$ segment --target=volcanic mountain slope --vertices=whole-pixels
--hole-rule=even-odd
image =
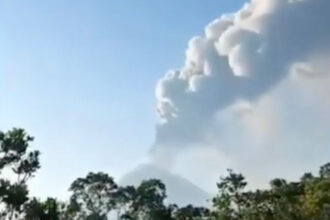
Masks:
[[[123,185],[136,185],[140,184],[143,180],[154,179],[160,179],[165,183],[167,192],[167,202],[171,203],[175,203],[181,206],[184,206],[190,204],[198,206],[207,205],[207,200],[211,198],[209,194],[199,187],[195,185],[188,180],[180,176],[173,174],[168,171],[161,169],[149,164],[144,164],[139,166],[134,170],[123,177],[120,182]]]

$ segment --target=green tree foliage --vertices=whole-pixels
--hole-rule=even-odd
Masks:
[[[36,198],[29,198],[28,181],[40,167],[39,160],[40,151],[30,151],[30,145],[33,140],[23,129],[13,129],[7,132],[0,132],[0,219],[9,220],[111,220],[115,219],[120,220],[330,220],[330,163],[321,166],[317,176],[306,172],[299,181],[293,182],[278,178],[271,181],[269,189],[246,190],[247,182],[242,174],[229,170],[227,176],[221,178],[217,184],[218,194],[211,200],[213,205],[210,209],[203,207],[195,207],[191,205],[180,207],[175,204],[166,204],[166,186],[158,179],[143,180],[139,186],[119,186],[112,177],[105,173],[88,173],[86,177],[75,179],[69,189],[71,196],[69,202],[60,202],[54,198],[49,198],[43,201]]]
[[[73,193],[70,200],[70,204],[66,208],[65,215],[67,219],[105,220],[111,218],[108,216],[116,216],[117,219],[134,220],[191,220],[200,219],[205,216],[209,211],[205,208],[197,208],[190,205],[181,209],[175,205],[165,205],[164,201],[166,198],[166,187],[160,180],[154,179],[146,180],[136,187],[132,186],[119,187],[110,176],[103,173],[90,173],[84,178],[79,178],[72,183],[70,189]]]
[[[28,193],[27,182],[35,173],[40,168],[39,159],[39,151],[29,151],[30,144],[34,138],[26,134],[26,132],[22,129],[13,129],[7,132],[0,132],[0,201],[1,207],[5,207],[1,213],[2,219],[18,219],[22,212],[24,203],[28,201]]]
[[[126,188],[122,188],[129,197],[131,199],[127,201],[127,208],[126,212],[122,215],[121,219],[157,219],[155,218],[161,219],[165,219],[164,214],[166,217],[168,213],[163,201],[166,197],[166,187],[160,180],[153,179],[147,180],[142,182],[137,188],[131,186]]]
[[[65,215],[65,210],[66,206],[64,203],[60,203],[60,202],[53,198],[49,198],[45,201],[43,202],[35,198],[34,198],[24,205],[24,219],[29,220],[62,220],[67,219]]]
[[[220,182],[217,185],[219,191],[219,195],[214,198],[213,201],[214,206],[216,209],[212,214],[218,219],[239,219],[242,214],[242,208],[245,202],[245,198],[242,193],[246,185],[245,179],[242,174],[237,174],[232,171],[229,168],[228,172],[229,172],[228,176],[220,178]]]
[[[304,174],[299,182],[288,182],[283,179],[275,179],[270,182],[270,189],[266,190],[245,191],[246,182],[241,174],[234,173],[230,170],[228,176],[220,179],[220,181],[217,185],[220,193],[213,199],[213,209],[210,218],[216,220],[228,219],[231,220],[280,220],[284,219],[295,220],[323,220],[330,219],[330,185],[329,164],[320,167],[319,176],[315,177],[309,173]]]
[[[206,219],[209,215],[210,214],[208,209],[203,207],[195,207],[191,205],[188,205],[179,209],[177,206],[172,215],[172,219],[175,220],[195,220]]]
[[[74,217],[79,219],[102,220],[108,219],[107,218],[108,213],[116,207],[116,196],[118,187],[113,178],[104,173],[98,172],[100,173],[90,173],[84,178],[79,178],[73,182],[69,190],[73,193],[71,197],[70,209],[69,210]]]

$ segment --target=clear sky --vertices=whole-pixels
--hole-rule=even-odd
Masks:
[[[154,91],[157,80],[168,70],[174,67],[180,67],[184,61],[184,51],[190,38],[203,32],[205,25],[223,13],[233,11],[243,4],[244,0],[208,0],[206,5],[203,0],[182,0],[178,1],[144,0],[135,1],[121,0],[101,0],[97,1],[85,0],[16,0],[0,0],[0,130],[6,130],[16,126],[24,128],[37,139],[33,145],[42,152],[41,162],[42,166],[32,184],[32,193],[41,196],[64,196],[69,185],[76,177],[85,175],[89,171],[105,171],[118,178],[144,160],[154,139],[155,107]]]

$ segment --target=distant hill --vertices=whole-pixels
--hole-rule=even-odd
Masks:
[[[140,184],[142,180],[154,178],[162,180],[166,186],[168,198],[168,203],[175,203],[181,206],[192,204],[198,206],[204,206],[207,204],[207,200],[211,198],[211,196],[203,190],[186,179],[180,176],[171,173],[163,169],[158,168],[152,165],[144,164],[139,166],[134,170],[126,175],[120,180],[120,184],[125,185],[136,185]]]

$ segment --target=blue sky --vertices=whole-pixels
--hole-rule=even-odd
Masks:
[[[206,24],[223,13],[237,10],[244,1],[227,1],[210,0],[206,3],[200,0],[159,1],[142,0],[138,1],[116,0],[89,1],[85,0],[28,0],[0,0],[0,130],[6,130],[14,127],[22,127],[37,138],[34,146],[42,152],[42,167],[32,184],[32,193],[41,196],[63,196],[74,178],[84,175],[89,171],[105,170],[115,177],[119,177],[133,168],[146,158],[154,137],[155,115],[155,104],[154,91],[157,81],[169,69],[182,66],[184,59],[184,52],[191,37],[202,33]]]

